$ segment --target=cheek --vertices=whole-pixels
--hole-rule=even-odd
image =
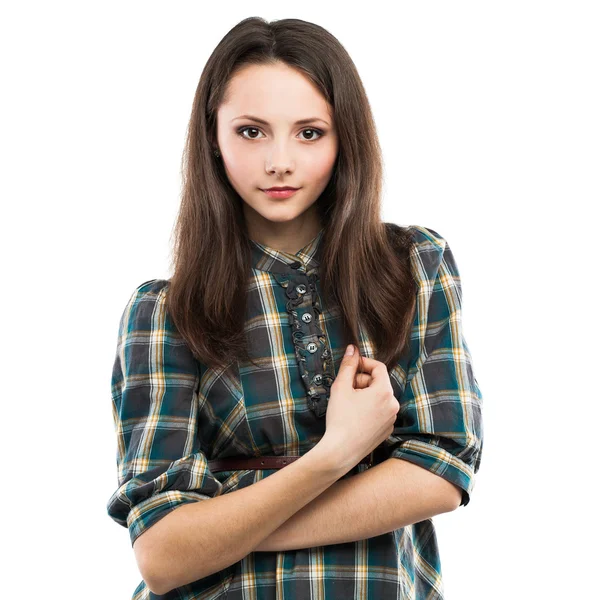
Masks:
[[[309,179],[321,186],[326,184],[330,177],[335,161],[328,158],[312,163],[307,169],[307,174]]]
[[[251,153],[245,152],[243,150],[233,149],[227,155],[225,162],[226,169],[230,177],[234,180],[238,182],[247,184],[250,179],[250,176],[256,176],[256,170],[255,159],[253,159]]]
[[[326,180],[330,177],[332,168],[334,163],[329,164],[325,164],[321,163],[317,167],[314,174],[315,179],[321,181]]]
[[[322,148],[322,150],[316,158],[313,154],[311,162],[307,165],[307,169],[309,172],[312,180],[325,185],[331,176],[337,156],[337,143],[332,143]]]

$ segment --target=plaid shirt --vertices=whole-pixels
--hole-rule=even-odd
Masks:
[[[129,530],[131,545],[138,536],[171,511],[184,504],[204,500],[242,488],[272,474],[274,469],[211,472],[208,461],[221,456],[302,455],[318,443],[325,431],[325,411],[329,392],[345,350],[338,310],[320,305],[318,270],[323,230],[294,256],[252,241],[253,267],[249,279],[246,327],[251,355],[262,367],[235,361],[224,370],[215,370],[198,363],[173,325],[164,305],[169,280],[150,280],[136,287],[121,317],[112,380],[112,407],[116,432],[118,485],[107,504],[109,517]],[[393,435],[384,442],[385,454],[420,465],[458,486],[463,492],[461,507],[469,502],[483,446],[482,398],[461,324],[461,283],[454,257],[446,241],[436,231],[412,224],[411,266],[419,285],[410,351],[388,374],[400,406]],[[197,600],[218,598],[268,600],[275,598],[329,600],[345,598],[427,600],[443,599],[443,581],[434,525],[431,518],[379,536],[354,542],[287,551],[254,552],[221,571],[180,588],[164,597]],[[133,600],[154,598],[142,580],[133,593]],[[373,346],[361,328],[361,353],[373,358]],[[343,477],[352,476],[368,467],[361,463]]]

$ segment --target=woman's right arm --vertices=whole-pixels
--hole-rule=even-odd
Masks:
[[[223,482],[210,471],[201,432],[200,366],[175,328],[166,308],[166,280],[151,280],[136,287],[121,316],[112,380],[113,417],[117,436],[117,462],[118,486],[107,503],[109,517],[128,529],[140,573],[153,592],[171,589],[220,570],[246,555],[285,521],[353,467],[366,452],[352,461],[329,443],[323,445],[325,436],[306,454],[283,469],[248,487],[223,493]]]
[[[152,280],[136,287],[121,317],[112,381],[113,414],[117,436],[118,487],[111,496],[107,506],[110,517],[128,529],[140,572],[152,592],[161,593],[205,577],[235,563],[249,553],[298,511],[332,485],[390,434],[398,408],[383,363],[377,363],[382,374],[375,375],[369,389],[353,390],[356,367],[352,359],[342,361],[330,394],[325,435],[310,451],[284,468],[247,487],[223,493],[223,484],[210,470],[200,433],[200,366],[174,326],[167,310],[165,280]],[[391,394],[393,405],[386,398]]]
[[[319,495],[352,468],[352,464],[339,462],[334,451],[330,451],[322,438],[318,444],[300,458],[269,476],[247,487],[203,501],[186,504],[172,511],[137,538],[133,546],[140,569],[150,590],[159,595],[228,567],[252,552],[255,547],[297,512]]]

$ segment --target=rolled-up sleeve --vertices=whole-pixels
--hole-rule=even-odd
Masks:
[[[209,470],[206,456],[201,449],[198,433],[198,398],[199,366],[183,339],[175,330],[166,309],[165,280],[152,280],[138,286],[130,298],[121,317],[111,383],[113,417],[117,441],[117,464],[118,486],[107,502],[108,515],[115,521],[129,530],[131,545],[146,530],[171,511],[184,504],[214,497],[221,493],[222,485]]]
[[[399,398],[400,406],[392,436],[387,440],[389,456],[404,459],[421,466],[446,479],[462,490],[461,506],[468,504],[480,465],[483,445],[482,395],[474,373],[472,357],[463,333],[462,318],[462,290],[459,272],[452,252],[446,240],[432,229],[417,227],[415,233],[415,246],[410,258],[418,284],[417,307],[411,339],[412,353],[405,372],[404,386]]]

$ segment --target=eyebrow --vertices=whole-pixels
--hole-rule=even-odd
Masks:
[[[247,119],[255,121],[264,125],[269,125],[268,122],[255,116],[249,115],[241,115],[231,120],[234,121],[240,119]],[[310,118],[302,119],[295,122],[295,125],[301,125],[306,124],[317,121],[320,121],[328,125],[330,124],[328,122],[316,117],[312,117]]]

